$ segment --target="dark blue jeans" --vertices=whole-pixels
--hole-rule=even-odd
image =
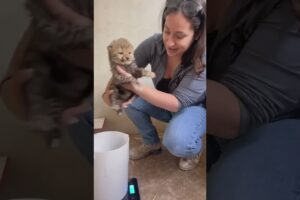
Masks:
[[[300,120],[292,119],[288,119],[275,122],[265,125],[224,146],[223,152],[217,162],[211,168],[207,177],[207,199],[210,200],[300,200]]]
[[[168,124],[163,137],[163,142],[164,146],[168,149],[171,154],[178,157],[182,157],[186,158],[191,157],[197,154],[201,151],[203,146],[202,139],[205,134],[206,130],[206,109],[201,106],[191,106],[183,108],[179,111],[175,113],[170,112],[161,108],[155,106],[149,103],[141,98],[136,98],[125,110],[127,115],[137,128],[142,137],[145,144],[152,144],[159,143],[160,141],[157,131],[153,124],[152,125],[151,117],[155,118],[161,121],[168,122]]]

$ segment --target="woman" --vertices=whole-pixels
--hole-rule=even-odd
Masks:
[[[152,88],[139,84],[125,84],[124,87],[132,91],[138,96],[125,110],[127,115],[137,128],[143,139],[143,144],[130,150],[130,158],[134,160],[143,158],[151,154],[158,153],[161,149],[161,143],[157,132],[151,121],[150,116],[165,122],[169,122],[164,134],[163,141],[164,146],[174,155],[181,158],[179,164],[180,169],[185,170],[191,170],[197,166],[202,148],[202,144],[201,140],[206,130],[206,111],[204,107],[205,101],[206,80],[205,63],[205,3],[199,0],[167,0],[162,19],[163,34],[156,34],[142,42],[135,50],[135,58],[138,67],[145,67],[149,63],[156,75],[153,81],[156,88]],[[103,96],[105,102],[109,104],[109,90]],[[119,72],[129,76],[126,72],[119,68]]]

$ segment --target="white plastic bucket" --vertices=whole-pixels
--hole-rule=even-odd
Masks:
[[[128,173],[129,151],[129,136],[125,133],[114,131],[104,131],[106,132],[101,132],[94,135],[94,200],[120,200],[124,198],[127,192],[128,184]]]

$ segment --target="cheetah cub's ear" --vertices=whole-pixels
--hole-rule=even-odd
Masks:
[[[113,48],[113,47],[114,46],[111,45],[107,46],[108,53],[109,52],[111,52]]]

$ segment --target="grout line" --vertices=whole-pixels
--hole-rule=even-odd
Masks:
[[[156,193],[152,200],[155,200],[158,193],[157,191]]]
[[[162,188],[158,189],[158,190],[152,200],[155,200],[157,195],[158,194],[161,189],[162,191]],[[168,178],[161,184],[164,185],[168,182],[169,179]]]

